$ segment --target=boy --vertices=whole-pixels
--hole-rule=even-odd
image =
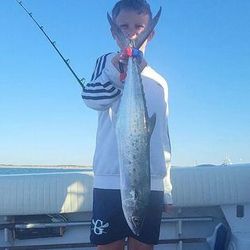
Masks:
[[[120,250],[124,249],[125,243],[125,238],[128,238],[129,250],[152,250],[154,245],[158,243],[159,237],[162,208],[163,203],[168,204],[172,203],[171,196],[170,167],[170,143],[168,131],[167,115],[168,107],[168,91],[166,81],[150,67],[143,57],[139,65],[141,70],[142,82],[144,89],[147,107],[149,116],[156,112],[156,124],[153,132],[151,138],[150,146],[151,190],[150,202],[147,214],[144,220],[142,232],[139,236],[135,235],[129,228],[123,214],[121,202],[120,191],[119,168],[117,146],[115,132],[115,118],[119,104],[123,89],[123,81],[120,79],[122,71],[126,69],[124,62],[124,58],[122,53],[110,53],[100,57],[97,61],[95,69],[90,82],[84,86],[82,96],[87,106],[99,111],[97,135],[96,140],[96,147],[93,165],[94,169],[93,214],[90,239],[92,243],[96,245],[99,250]],[[114,7],[112,11],[112,19],[118,25],[125,37],[131,40],[136,39],[139,34],[145,29],[152,18],[150,7],[145,0],[120,0]],[[152,32],[139,50],[144,53],[148,42],[153,38],[154,32]],[[121,49],[121,43],[111,29],[112,34],[118,45]],[[123,66],[121,71],[121,57],[123,57]]]

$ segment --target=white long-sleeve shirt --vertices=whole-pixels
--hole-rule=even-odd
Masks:
[[[119,78],[119,73],[111,61],[116,53],[109,53],[98,58],[96,64],[95,69],[90,82],[84,85],[82,97],[88,107],[97,110],[99,114],[98,119],[98,125],[96,139],[96,145],[93,164],[94,172],[94,187],[106,189],[120,189],[119,169],[117,145],[115,131],[115,119],[123,89],[123,84]],[[166,80],[150,67],[146,66],[141,74],[149,117],[156,112],[156,122],[154,130],[151,137],[150,146],[151,189],[154,190],[164,191],[164,197],[165,203],[172,203],[171,191],[172,189],[170,178],[170,165],[171,149],[168,128],[168,88]]]

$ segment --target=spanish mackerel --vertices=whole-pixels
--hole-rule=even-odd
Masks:
[[[141,76],[136,58],[130,57],[129,56],[127,68],[127,75],[117,114],[116,124],[115,128],[117,140],[120,171],[120,187],[123,212],[127,222],[134,234],[138,235],[140,234],[149,200],[150,196],[150,140],[156,121],[156,115],[154,114],[149,119]],[[119,27],[118,27],[108,14],[108,19],[112,28],[120,42],[124,48],[129,46],[138,50],[153,30],[157,23],[160,16],[161,8],[149,24],[144,32],[140,34],[138,38],[134,41],[128,41],[124,36]]]

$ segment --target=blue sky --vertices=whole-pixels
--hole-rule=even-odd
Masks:
[[[154,14],[161,5],[163,9],[161,18],[156,30],[156,35],[147,48],[146,58],[150,65],[165,77],[169,84],[169,102],[170,114],[169,123],[172,146],[172,164],[182,166],[209,163],[220,164],[228,157],[233,163],[250,162],[250,117],[249,113],[250,107],[250,1],[223,0],[150,0]],[[0,131],[0,163],[25,164],[70,164],[91,165],[94,151],[97,120],[97,113],[85,107],[80,95],[81,90],[74,78],[42,34],[26,14],[14,0],[2,0],[0,7]],[[116,51],[117,47],[109,32],[109,27],[106,17],[106,12],[111,10],[116,1],[110,0],[103,1],[73,0],[23,0],[24,4],[45,29],[65,56],[70,59],[71,65],[80,77],[90,79],[96,58],[107,52]]]

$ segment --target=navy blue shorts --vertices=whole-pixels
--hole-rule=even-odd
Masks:
[[[140,235],[136,236],[130,229],[127,223],[123,213],[121,202],[120,190],[100,189],[94,188],[93,193],[93,215],[91,225],[90,242],[96,245],[103,245],[111,243],[115,241],[124,239],[127,237],[132,237],[143,243],[147,244],[154,245],[158,244],[159,238],[161,219],[163,208],[163,191],[151,191],[150,202],[144,221],[142,231]]]

